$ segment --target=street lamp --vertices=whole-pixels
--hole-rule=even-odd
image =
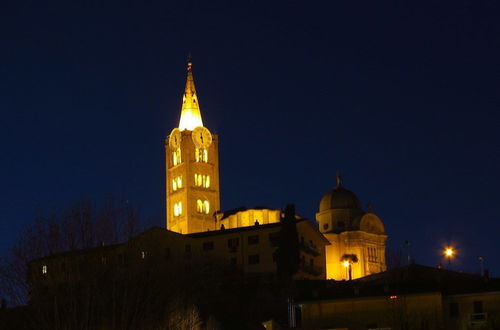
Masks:
[[[348,271],[348,279],[351,280],[352,280],[352,264],[358,262],[358,258],[356,254],[344,254],[340,260],[345,269]]]
[[[351,280],[352,278],[352,270],[351,263],[350,261],[346,259],[347,260],[342,261],[342,265],[343,265],[345,269],[346,267],[346,271],[348,271],[348,280]]]
[[[451,265],[451,260],[455,255],[456,253],[453,247],[449,246],[445,248],[444,253],[445,258],[449,259],[448,260],[448,264]]]

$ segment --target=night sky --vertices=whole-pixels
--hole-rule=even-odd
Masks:
[[[347,1],[326,3],[302,1],[273,2],[243,1],[121,1],[55,2],[47,8],[39,5],[40,1],[19,1],[0,5],[0,63],[1,155],[0,252],[5,253],[23,227],[31,223],[36,215],[62,209],[83,196],[97,202],[109,196],[127,198],[139,207],[147,225],[164,226],[164,139],[178,123],[185,78],[185,63],[188,52],[193,56],[195,80],[205,126],[219,135],[222,209],[262,205],[277,209],[294,202],[300,215],[314,219],[321,197],[335,186],[335,171],[342,171],[344,186],[357,194],[364,205],[372,201],[374,211],[384,221],[389,238],[388,247],[395,251],[408,239],[416,262],[436,266],[441,260],[441,248],[450,242],[458,248],[458,259],[452,264],[455,269],[478,273],[480,254],[493,275],[500,276],[499,238],[500,230],[500,148],[499,77],[500,39],[499,7],[497,1]]]

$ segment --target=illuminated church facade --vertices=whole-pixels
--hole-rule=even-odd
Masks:
[[[279,223],[283,213],[279,210],[262,208],[247,209],[243,208],[226,211],[220,210],[219,161],[218,154],[219,142],[218,135],[213,133],[203,125],[202,117],[193,77],[192,62],[187,63],[187,79],[183,96],[179,126],[173,129],[165,141],[166,169],[166,229],[184,235],[194,236],[209,232],[214,236],[227,233],[223,230],[242,230],[259,232],[271,225]],[[322,278],[342,280],[357,278],[386,270],[385,251],[385,243],[387,238],[382,220],[370,210],[366,212],[362,209],[360,201],[354,193],[344,188],[339,174],[337,175],[337,186],[321,199],[315,222],[311,222],[321,239],[305,239],[298,225],[301,244],[316,248],[320,247],[323,265]],[[272,255],[275,247],[261,252]]]

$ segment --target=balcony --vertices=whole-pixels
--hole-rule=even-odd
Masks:
[[[474,313],[470,314],[470,324],[473,325],[483,324],[486,323],[487,319],[487,313]]]
[[[309,242],[301,242],[300,245],[300,249],[305,253],[315,256],[315,257],[320,255],[320,253],[317,247],[313,244]]]
[[[322,270],[324,270],[320,267],[308,265],[301,265],[299,268],[299,270],[303,272],[311,275],[318,276],[322,274]]]

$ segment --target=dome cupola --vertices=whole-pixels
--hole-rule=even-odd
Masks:
[[[341,177],[339,173],[337,173],[337,186],[332,190],[323,196],[320,202],[319,208],[319,212],[334,209],[346,209],[361,210],[361,204],[358,198],[354,193],[347,189],[342,186],[342,181]]]

